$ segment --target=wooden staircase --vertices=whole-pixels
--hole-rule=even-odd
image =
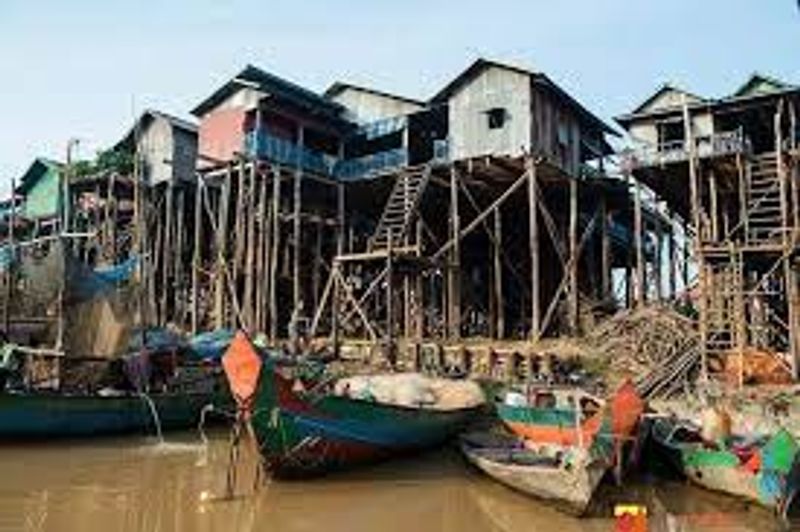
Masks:
[[[390,248],[390,238],[392,247],[397,247],[406,235],[410,224],[414,218],[414,213],[429,182],[431,171],[429,165],[421,168],[404,171],[398,176],[385,206],[381,217],[375,231],[369,241],[368,250],[373,251],[384,250]]]
[[[781,204],[781,198],[782,190],[778,168],[778,162],[775,152],[757,155],[750,161],[747,191],[747,241],[754,244],[773,242],[781,239],[784,229],[784,222]]]

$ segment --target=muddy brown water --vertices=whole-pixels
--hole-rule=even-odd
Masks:
[[[603,487],[587,519],[571,518],[537,501],[499,485],[467,466],[455,450],[447,449],[303,482],[263,482],[254,492],[255,459],[245,452],[240,464],[235,498],[223,500],[228,453],[227,432],[214,432],[206,446],[195,433],[169,434],[165,444],[149,438],[134,438],[0,445],[0,531],[110,532],[115,531],[228,531],[421,532],[432,531],[465,532],[490,531],[614,531],[613,506],[617,503],[640,503],[648,507],[650,530],[713,530],[754,531],[777,529],[770,513],[742,502],[685,485],[681,481],[652,483],[642,481],[624,488]]]

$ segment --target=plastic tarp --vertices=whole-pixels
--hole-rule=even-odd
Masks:
[[[189,340],[190,353],[198,359],[216,361],[222,358],[235,336],[235,330],[224,328],[198,334]]]

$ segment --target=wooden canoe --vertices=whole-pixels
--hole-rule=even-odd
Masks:
[[[456,435],[479,412],[480,406],[451,410],[436,410],[423,407],[404,407],[334,395],[330,393],[297,392],[293,388],[293,378],[287,378],[274,362],[265,361],[261,370],[250,418],[262,455],[269,470],[278,477],[299,477],[313,475],[400,455],[436,446]]]
[[[522,447],[514,438],[501,438],[483,433],[465,435],[461,440],[461,449],[468,460],[479,469],[502,484],[524,493],[546,501],[562,511],[579,516],[586,512],[596,488],[600,483],[607,469],[607,465],[604,461],[591,459],[588,453],[579,448],[564,449],[564,453],[558,458],[547,456]]]
[[[800,445],[788,431],[782,429],[770,436],[746,440],[732,436],[725,442],[704,442],[700,435],[700,429],[687,422],[671,418],[662,418],[653,422],[651,434],[658,453],[692,482],[707,489],[743,498],[771,509],[784,520],[797,513],[798,491],[800,491]]]

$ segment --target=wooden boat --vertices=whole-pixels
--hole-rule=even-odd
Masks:
[[[733,436],[720,443],[703,441],[701,429],[688,422],[673,418],[661,418],[653,422],[651,433],[658,452],[672,465],[692,482],[707,489],[741,497],[771,509],[783,520],[797,513],[798,492],[800,488],[800,444],[785,428],[768,437],[745,438]]]
[[[549,454],[527,448],[518,437],[504,436],[484,432],[465,435],[461,439],[461,449],[468,460],[478,468],[499,482],[514,489],[547,501],[565,512],[580,516],[586,512],[593,494],[608,469],[608,463],[603,458],[593,458],[589,452],[578,447],[563,448],[561,452]]]
[[[307,476],[409,453],[438,445],[457,434],[479,410],[480,406],[448,410],[437,410],[425,407],[408,407],[337,395],[318,382],[306,381],[304,386],[307,391],[297,390],[303,366],[288,367],[271,358],[261,359],[246,338],[239,332],[223,361],[233,394],[244,408],[244,415],[251,424],[267,468],[278,477]]]
[[[509,430],[525,440],[529,445],[590,448],[595,455],[605,458],[608,468],[613,467],[617,482],[621,482],[625,464],[636,459],[646,434],[645,426],[640,422],[646,406],[631,382],[624,382],[607,402],[579,388],[529,387],[525,395],[517,394],[496,405],[498,416]]]
[[[0,439],[25,438],[81,437],[127,433],[155,434],[160,431],[196,427],[204,407],[213,401],[215,395],[208,393],[154,393],[150,395],[124,395],[112,396],[90,395],[69,395],[58,393],[37,392],[23,393],[0,393]]]
[[[626,382],[615,392],[610,401],[606,401],[577,387],[527,387],[524,394],[516,393],[508,400],[496,404],[498,416],[512,432],[530,441],[543,444],[586,447],[591,445],[605,420],[612,424],[611,434],[622,439],[630,437],[637,426],[645,407],[644,403],[630,382]]]

